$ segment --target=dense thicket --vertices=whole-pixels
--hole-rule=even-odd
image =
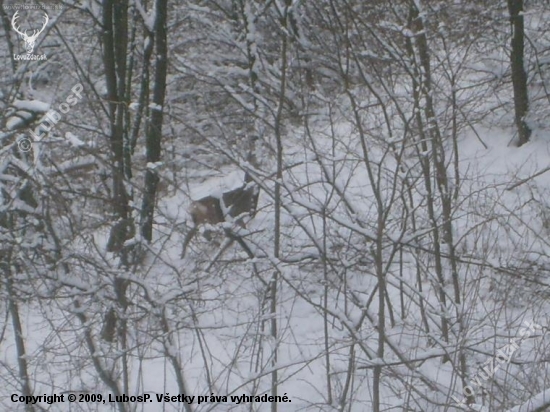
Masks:
[[[152,402],[78,403],[78,410],[157,411],[247,410],[422,411],[541,411],[550,406],[547,339],[549,268],[548,142],[550,95],[550,18],[545,1],[289,0],[234,0],[174,2],[166,0],[63,0],[63,9],[44,8],[50,19],[33,52],[47,55],[47,60],[21,60],[25,43],[11,26],[15,4],[0,0],[1,32],[0,229],[1,359],[2,403],[4,410],[71,410],[69,403],[13,403],[11,393],[27,396],[72,392],[118,396],[150,393]],[[240,188],[244,175],[261,193],[254,217],[243,226],[238,218],[197,230],[182,256],[182,241],[193,228],[188,211],[190,201]],[[29,32],[41,21],[42,9],[20,10],[20,25]],[[286,396],[293,402],[238,402],[230,396]],[[157,400],[155,394],[206,396],[189,402]]]

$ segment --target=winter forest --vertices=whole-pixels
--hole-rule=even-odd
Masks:
[[[0,411],[204,412],[208,411],[267,412],[319,411],[326,412],[439,411],[550,412],[550,340],[546,334],[550,315],[550,4],[543,0],[0,0]]]

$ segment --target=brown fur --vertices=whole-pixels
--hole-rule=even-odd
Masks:
[[[193,227],[184,239],[183,247],[181,257],[184,257],[188,244],[195,235],[198,229],[201,224],[210,224],[214,225],[220,223],[239,217],[237,223],[243,227],[245,226],[243,219],[247,216],[253,217],[255,215],[259,194],[259,189],[256,185],[251,184],[252,180],[246,173],[244,183],[242,186],[222,194],[221,198],[211,196],[207,196],[191,203],[189,210],[193,223]],[[211,237],[210,233],[205,233],[205,238],[210,241]]]

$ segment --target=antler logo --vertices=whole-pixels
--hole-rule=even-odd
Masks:
[[[29,55],[34,51],[35,43],[38,37],[44,30],[49,20],[48,14],[44,13],[44,23],[41,29],[37,30],[33,30],[33,35],[28,35],[26,29],[24,33],[18,28],[17,21],[18,15],[18,11],[16,11],[11,21],[13,29],[20,35],[25,42],[25,48],[28,55]]]

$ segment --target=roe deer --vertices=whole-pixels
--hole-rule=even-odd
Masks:
[[[232,190],[225,192],[218,196],[211,195],[192,202],[189,208],[189,212],[193,222],[193,227],[186,236],[183,243],[181,258],[185,256],[186,249],[189,243],[196,234],[201,224],[210,224],[214,225],[220,223],[230,221],[235,218],[238,218],[236,222],[242,227],[246,226],[243,219],[247,216],[254,217],[258,201],[259,193],[259,188],[246,171],[243,185]],[[209,232],[205,232],[205,238],[210,242],[211,236]]]

